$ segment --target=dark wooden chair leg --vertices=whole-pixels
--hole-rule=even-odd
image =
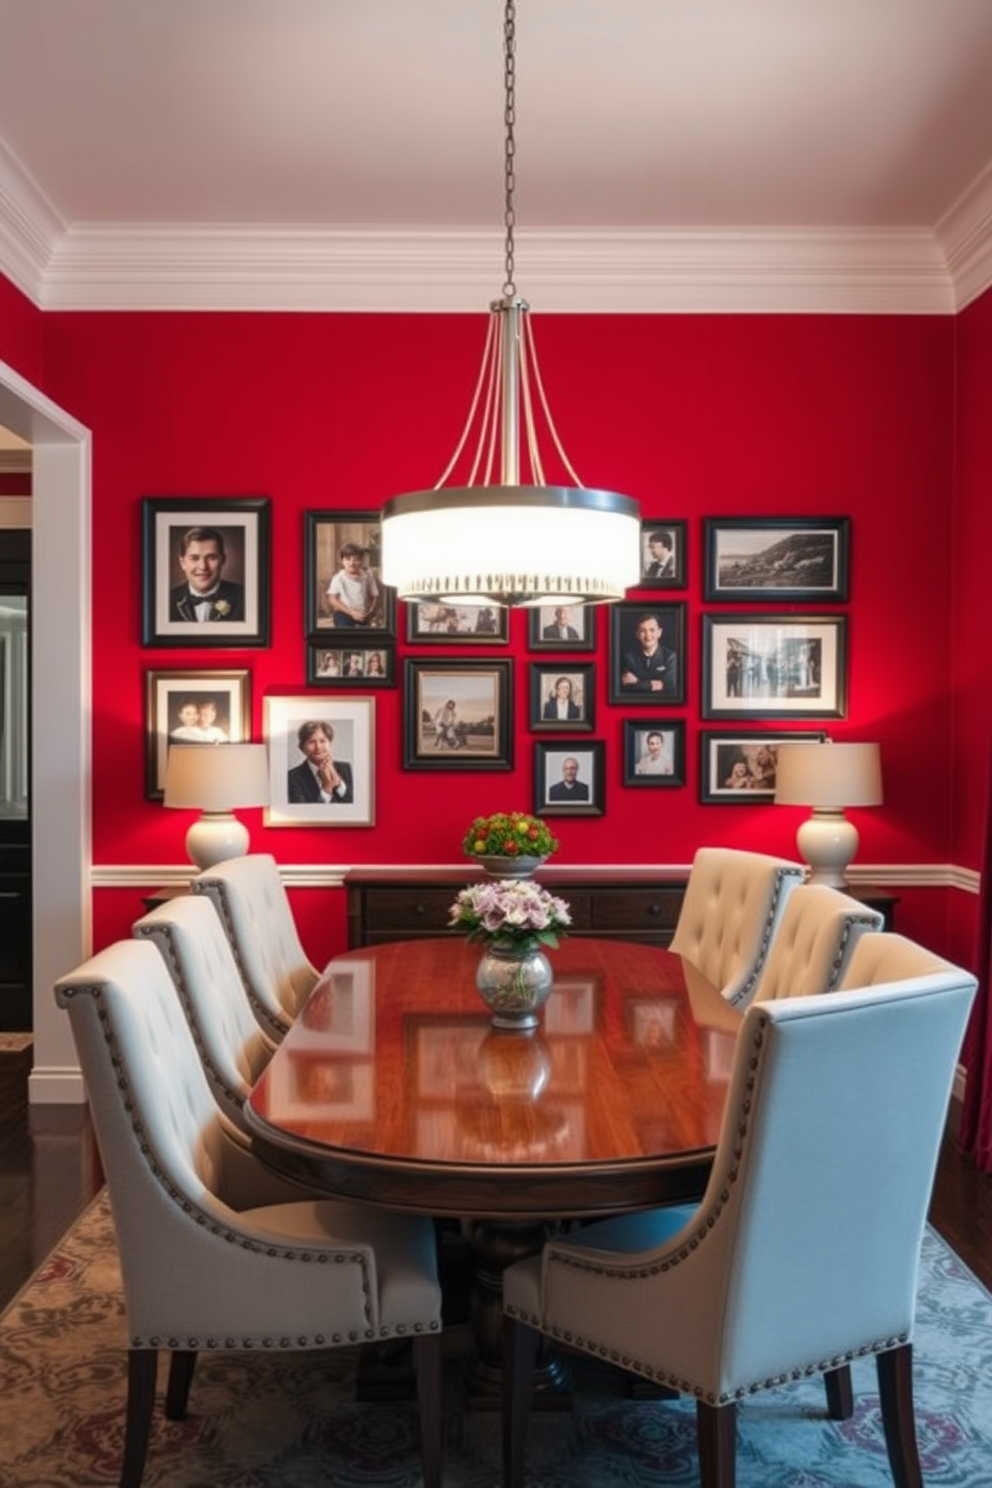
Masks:
[[[906,1344],[877,1355],[876,1362],[883,1424],[888,1455],[895,1488],[924,1488],[916,1434],[912,1371],[912,1345]]]
[[[697,1401],[697,1437],[701,1488],[735,1488],[736,1462],[736,1404],[730,1403],[716,1408],[702,1401]]]
[[[165,1412],[166,1418],[170,1420],[182,1420],[186,1417],[190,1389],[197,1357],[196,1351],[175,1350],[171,1355],[166,1397]]]
[[[502,1414],[503,1488],[523,1488],[524,1478],[525,1446],[530,1414],[535,1366],[541,1339],[539,1332],[504,1314],[502,1325],[503,1353],[503,1410]]]
[[[128,1376],[124,1448],[119,1488],[139,1488],[143,1474],[147,1453],[155,1397],[157,1366],[157,1351],[152,1349],[130,1349],[128,1353]]]
[[[829,1417],[835,1420],[847,1420],[853,1415],[854,1407],[853,1389],[850,1366],[843,1365],[831,1370],[825,1371],[824,1379]]]
[[[442,1336],[439,1332],[416,1337],[413,1342],[413,1358],[418,1403],[422,1474],[424,1488],[441,1488],[441,1389],[442,1367]]]

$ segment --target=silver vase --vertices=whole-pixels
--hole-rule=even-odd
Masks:
[[[553,972],[549,960],[540,948],[525,949],[521,948],[488,946],[482,955],[476,973],[476,983],[480,996],[493,1015],[492,1024],[494,1028],[525,1031],[539,1026],[538,1013],[552,990]]]

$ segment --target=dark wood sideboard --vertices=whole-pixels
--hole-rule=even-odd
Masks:
[[[549,866],[535,875],[540,883],[569,902],[574,934],[668,946],[674,933],[688,876],[687,869],[577,869]],[[449,910],[458,890],[483,876],[482,871],[468,864],[463,868],[427,869],[356,869],[346,874],[349,949],[457,932],[448,930]],[[851,893],[884,916],[886,929],[893,929],[896,895],[874,887],[862,886]]]

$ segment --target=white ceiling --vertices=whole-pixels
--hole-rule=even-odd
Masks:
[[[503,0],[0,0],[0,269],[44,307],[159,306],[477,309],[502,288]],[[831,309],[948,312],[992,283],[992,0],[517,0],[517,283],[539,309]]]

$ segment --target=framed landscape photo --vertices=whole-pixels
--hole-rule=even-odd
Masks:
[[[267,696],[264,701],[264,732],[268,750],[270,781],[270,803],[265,812],[265,823],[272,826],[310,825],[332,827],[374,825],[374,743],[375,699],[353,697],[337,700],[305,695],[299,696]]]
[[[263,497],[211,498],[144,497],[142,501],[143,644],[150,646],[245,648],[270,644],[270,502]]]
[[[479,661],[449,660],[431,661],[407,657],[404,666],[404,767],[413,770],[511,770],[513,758],[512,708],[512,660],[506,659]]]
[[[663,604],[624,601],[610,606],[610,651],[609,702],[662,707],[684,704],[686,696],[685,604],[681,602]]]
[[[211,744],[250,742],[250,670],[191,671],[175,670],[149,670],[146,675],[145,735],[146,741],[146,799],[161,800],[164,793],[165,772],[170,742]]]
[[[845,716],[847,699],[847,621],[844,615],[803,616],[742,613],[703,616],[702,716],[708,719],[840,718]]]
[[[593,605],[571,604],[552,605],[536,606],[528,609],[528,645],[532,650],[579,651],[594,651],[596,643],[596,617],[599,606]]]
[[[304,563],[306,634],[314,640],[332,631],[339,637],[358,633],[392,638],[395,634],[395,592],[383,584],[381,576],[381,528],[378,512],[309,510],[304,513],[305,525]]]
[[[623,785],[633,787],[672,787],[685,785],[685,726],[683,721],[655,723],[626,719],[623,724]]]
[[[347,642],[323,638],[318,641],[308,641],[306,648],[307,685],[322,687],[344,686],[377,687],[392,687],[396,685],[395,648],[392,644],[377,644],[361,641]]]
[[[407,639],[412,644],[508,644],[508,609],[500,605],[453,604],[431,601],[406,604],[407,618]]]
[[[535,743],[534,769],[535,789],[534,814],[540,816],[599,816],[605,813],[605,745],[603,741],[587,741],[559,740],[553,743],[542,741]]]
[[[595,692],[594,688],[595,668],[593,664],[559,663],[531,663],[530,668],[530,702],[529,725],[533,730],[563,731],[574,730],[593,731]]]
[[[835,602],[848,600],[850,519],[846,518],[777,518],[708,518],[705,522],[705,600],[714,601],[744,602],[748,601]]]
[[[648,588],[685,588],[687,580],[686,525],[685,520],[667,520],[659,518],[646,518],[641,520],[641,574],[637,587]]]
[[[823,743],[824,732],[793,732],[785,733],[736,731],[718,732],[703,730],[700,735],[700,801],[704,804],[749,804],[774,801],[778,748],[781,743]]]

